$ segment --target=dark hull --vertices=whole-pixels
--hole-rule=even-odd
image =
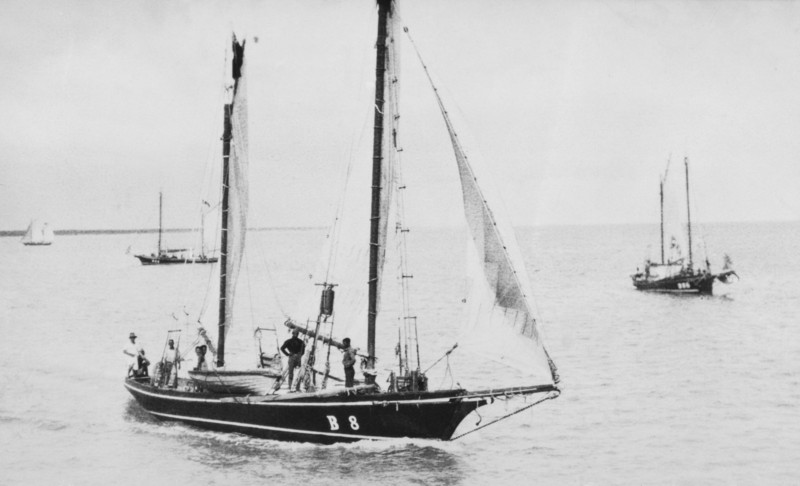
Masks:
[[[497,392],[479,395],[461,390],[386,393],[365,391],[312,394],[296,394],[256,397],[211,394],[158,388],[150,385],[147,379],[138,380],[130,378],[125,380],[125,386],[141,406],[158,418],[180,421],[212,430],[241,433],[274,440],[308,442],[327,444],[342,442],[404,438],[448,440],[465,417],[475,409],[490,402]],[[555,390],[552,386],[527,388],[523,393],[544,392]]]
[[[218,261],[218,257],[209,257],[201,256],[193,258],[182,258],[165,256],[136,255],[136,259],[137,257],[143,265],[152,265],[175,264],[187,264],[214,263]]]
[[[707,272],[706,274],[677,276],[660,279],[650,279],[633,277],[633,283],[637,290],[676,293],[703,294],[712,294],[714,281],[718,276]]]
[[[52,244],[52,242],[23,242],[23,245],[28,246],[48,246]]]

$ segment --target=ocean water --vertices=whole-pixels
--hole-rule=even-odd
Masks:
[[[719,268],[723,252],[731,255],[742,280],[732,286],[717,284],[712,297],[659,295],[634,291],[629,278],[658,233],[654,226],[601,226],[522,228],[517,232],[533,283],[549,352],[561,372],[563,395],[452,443],[404,440],[328,446],[285,443],[206,431],[185,425],[154,420],[137,405],[122,386],[126,362],[121,352],[129,332],[134,329],[151,357],[159,356],[166,329],[182,326],[183,312],[195,313],[211,283],[206,266],[144,267],[124,252],[134,239],[147,240],[150,236],[112,235],[60,236],[50,248],[23,247],[16,238],[1,238],[0,336],[0,484],[292,484],[797,484],[800,480],[800,266],[799,223],[710,224],[702,228],[712,261]],[[253,284],[264,287],[252,311],[267,321],[281,318],[270,308],[289,305],[305,285],[323,235],[322,231],[276,230],[250,233],[251,243],[268,250],[268,271]],[[422,230],[412,235],[426,250],[413,251],[415,306],[422,317],[428,308],[440,321],[452,315],[442,308],[459,297],[462,287],[447,275],[460,265],[463,234],[454,230]],[[421,331],[428,363],[453,344],[435,332]],[[511,403],[494,405],[500,415],[515,409]],[[472,415],[461,426],[466,431],[481,419]]]

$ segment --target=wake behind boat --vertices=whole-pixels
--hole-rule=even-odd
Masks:
[[[732,266],[730,258],[726,255],[723,269],[717,273],[712,273],[709,259],[705,259],[705,268],[695,267],[693,255],[692,228],[689,195],[689,167],[688,158],[684,158],[686,199],[686,229],[684,234],[677,214],[678,208],[674,206],[670,208],[666,234],[670,239],[669,249],[665,247],[665,186],[673,192],[677,183],[674,179],[674,172],[670,173],[668,164],[664,176],[660,182],[660,262],[645,261],[643,270],[639,270],[631,276],[634,286],[638,290],[675,293],[712,294],[714,281],[718,280],[724,283],[729,283],[739,278]],[[688,250],[687,254],[682,253],[684,248]]]
[[[476,168],[467,158],[441,99],[428,76],[452,143],[461,184],[467,226],[472,253],[469,267],[474,271],[469,301],[474,310],[468,321],[473,336],[488,334],[505,338],[498,348],[486,341],[480,342],[482,353],[492,352],[498,362],[511,357],[524,361],[525,376],[517,385],[501,386],[493,382],[473,392],[459,386],[429,391],[426,371],[453,352],[455,345],[427,369],[422,370],[416,315],[411,312],[407,294],[410,275],[404,258],[406,227],[402,217],[402,181],[399,168],[397,82],[396,17],[392,0],[378,0],[378,27],[374,106],[374,134],[370,190],[369,263],[358,280],[369,284],[356,290],[367,294],[366,325],[355,331],[349,318],[339,325],[334,307],[334,287],[345,293],[357,287],[332,282],[337,272],[326,272],[324,282],[318,282],[319,304],[315,319],[289,321],[285,324],[305,337],[298,379],[288,388],[283,382],[289,369],[278,366],[261,352],[261,365],[273,371],[273,389],[264,393],[236,389],[241,375],[226,367],[226,340],[233,321],[233,301],[245,245],[248,181],[245,42],[232,42],[232,100],[224,106],[224,114],[219,319],[216,349],[216,366],[174,381],[130,375],[124,385],[142,407],[155,416],[220,431],[244,433],[269,439],[326,443],[403,438],[449,440],[468,413],[497,399],[536,396],[508,416],[560,395],[557,371],[544,346],[539,325],[533,314],[527,274],[521,262],[513,230],[498,221],[489,206],[490,194],[477,185]],[[395,219],[395,237],[401,240],[399,252],[404,310],[396,332],[395,363],[390,358],[380,361],[383,369],[390,366],[387,391],[379,388],[376,339],[377,325],[394,321],[380,318],[379,302],[392,213]],[[343,380],[331,366],[331,349],[343,349]],[[356,357],[361,359],[362,378],[354,380]],[[351,348],[349,341],[349,334],[358,345]],[[335,223],[332,235],[341,233]],[[246,371],[251,376],[266,372]]]

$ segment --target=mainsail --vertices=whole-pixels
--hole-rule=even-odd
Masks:
[[[688,222],[687,209],[684,190],[685,186],[684,172],[679,165],[675,167],[669,160],[661,182],[663,198],[663,232],[664,264],[677,263],[678,272],[683,265],[688,263],[689,242],[687,236],[687,226]]]
[[[395,190],[395,174],[397,158],[397,142],[399,118],[398,108],[399,104],[399,67],[398,50],[395,45],[395,10],[391,9],[387,14],[385,48],[385,70],[383,76],[383,94],[384,102],[381,108],[382,120],[382,148],[380,194],[379,229],[378,236],[379,254],[377,263],[378,289],[382,288],[383,268],[386,258],[387,238],[393,197]],[[380,290],[377,295],[377,311],[380,312]]]
[[[372,373],[375,364],[376,322],[379,311],[379,300],[386,249],[388,218],[393,191],[394,169],[394,155],[396,136],[396,100],[391,99],[397,80],[395,76],[394,23],[394,13],[391,7],[391,0],[380,0],[379,7],[378,35],[376,49],[376,67],[374,112],[372,194],[370,224],[370,254],[368,288],[367,349],[368,354],[367,367]]]

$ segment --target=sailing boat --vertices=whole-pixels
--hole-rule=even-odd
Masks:
[[[277,440],[329,443],[402,438],[453,440],[457,427],[471,412],[500,398],[536,396],[508,416],[560,395],[557,371],[543,344],[543,336],[533,315],[525,268],[521,265],[513,233],[503,226],[489,208],[487,195],[478,185],[473,166],[467,158],[448,115],[428,75],[452,143],[459,172],[474,266],[479,270],[469,299],[480,311],[473,314],[473,330],[488,329],[491,334],[509,338],[495,357],[499,361],[516,358],[526,360],[526,381],[502,388],[493,383],[473,391],[461,387],[431,390],[417,354],[416,367],[408,356],[408,347],[397,345],[398,365],[390,374],[388,390],[382,390],[378,384],[376,336],[382,275],[392,192],[402,189],[392,159],[402,150],[397,147],[396,34],[394,3],[390,0],[378,0],[378,27],[375,83],[371,210],[369,251],[366,352],[356,351],[363,359],[363,379],[353,386],[325,386],[332,376],[327,365],[321,385],[315,385],[315,362],[325,356],[321,349],[327,345],[328,362],[331,348],[344,348],[343,340],[333,337],[333,329],[322,332],[333,320],[334,287],[338,284],[327,281],[320,284],[319,316],[303,325],[288,320],[287,325],[302,332],[312,343],[302,366],[303,376],[292,391],[278,386],[274,392],[262,395],[207,390],[191,380],[180,380],[177,389],[161,387],[144,378],[127,377],[124,385],[144,409],[159,418],[175,420],[215,430],[244,433]],[[221,256],[219,324],[217,342],[217,370],[225,367],[225,338],[231,322],[233,295],[244,248],[247,201],[246,175],[247,171],[244,44],[233,39],[233,100],[226,106],[223,154],[223,226]],[[514,356],[503,356],[503,352],[515,351]],[[454,345],[440,360],[453,353]],[[412,315],[403,322],[416,322]],[[399,225],[398,234],[406,231]]]
[[[51,245],[54,239],[54,235],[53,231],[46,222],[42,223],[37,220],[33,220],[29,225],[24,236],[21,239],[22,243],[27,246],[44,246]]]
[[[731,259],[726,255],[724,266],[720,273],[712,273],[709,259],[705,259],[705,268],[695,266],[692,239],[692,231],[689,192],[689,168],[688,157],[684,157],[686,201],[686,226],[685,239],[680,223],[671,230],[666,232],[670,242],[667,249],[665,239],[665,184],[670,190],[677,182],[667,183],[673,178],[668,165],[660,184],[660,244],[660,262],[645,261],[643,270],[631,275],[634,286],[639,290],[678,293],[709,294],[713,293],[713,284],[716,279],[724,283],[730,283],[739,277],[732,268]],[[679,218],[672,217],[673,225]],[[683,248],[689,250],[685,255]]]
[[[218,257],[209,256],[205,254],[204,232],[204,219],[201,213],[201,253],[198,255],[194,255],[192,250],[187,248],[175,249],[171,249],[162,247],[162,238],[163,230],[162,223],[163,195],[160,191],[159,196],[159,220],[157,251],[148,255],[140,254],[135,256],[144,265],[171,264],[212,263],[218,262]]]

